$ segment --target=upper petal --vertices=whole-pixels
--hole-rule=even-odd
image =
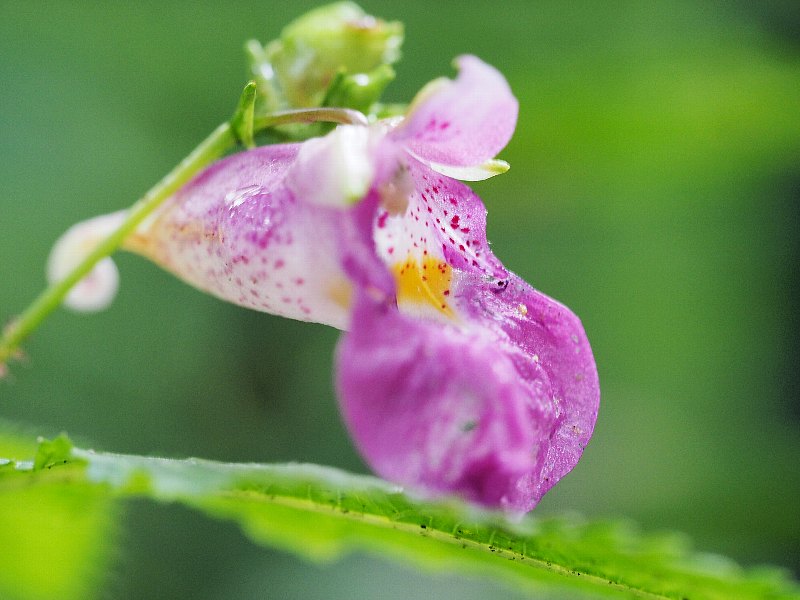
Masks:
[[[416,156],[426,162],[463,167],[480,165],[493,158],[509,141],[515,128],[518,111],[518,104],[505,79],[497,70],[474,56],[465,55],[455,59],[460,72],[455,80],[436,80],[423,89],[415,99],[405,120],[391,135],[393,139],[400,141]]]

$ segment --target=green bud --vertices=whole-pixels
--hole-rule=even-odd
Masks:
[[[316,107],[326,105],[353,108],[365,110],[378,99],[379,95],[393,77],[393,71],[389,66],[399,59],[403,35],[402,23],[387,22],[368,15],[353,2],[341,2],[313,10],[288,25],[282,32],[281,37],[262,48],[257,42],[250,42],[247,47],[251,63],[252,76],[258,85],[261,104],[256,108],[259,112],[290,108]]]
[[[393,69],[386,63],[368,73],[345,74],[342,70],[337,74],[327,89],[322,105],[328,107],[341,107],[355,109],[365,114],[369,113],[372,106],[377,102],[386,86],[394,79],[395,74]]]

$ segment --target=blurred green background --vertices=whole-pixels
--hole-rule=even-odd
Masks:
[[[598,361],[603,395],[595,436],[577,469],[548,495],[535,514],[577,511],[590,516],[628,516],[649,530],[676,529],[687,532],[701,549],[730,555],[745,564],[771,562],[800,571],[800,404],[797,377],[798,206],[800,192],[800,10],[796,2],[502,2],[362,1],[368,12],[407,24],[404,57],[386,98],[406,102],[426,81],[451,72],[452,57],[473,52],[503,71],[521,103],[518,133],[501,156],[513,165],[509,174],[475,186],[489,207],[489,236],[497,256],[536,287],[566,303],[583,319]],[[3,2],[0,14],[0,319],[9,319],[43,288],[43,265],[52,242],[73,222],[131,204],[231,112],[246,76],[242,43],[252,36],[266,42],[314,2]],[[120,255],[121,293],[111,309],[94,317],[57,312],[26,345],[28,357],[0,387],[0,416],[46,436],[65,429],[79,442],[112,451],[239,461],[311,461],[364,472],[339,420],[331,383],[331,354],[338,332],[238,309],[195,291],[135,256]],[[485,597],[498,588],[444,575],[422,575],[361,555],[322,567],[254,546],[231,524],[213,522],[182,508],[135,501],[127,504],[108,533],[91,581],[101,598],[232,598]]]

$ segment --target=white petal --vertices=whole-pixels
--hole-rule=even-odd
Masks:
[[[313,138],[303,144],[295,162],[287,176],[287,185],[294,195],[306,202],[326,206],[347,207],[362,199],[369,189],[375,173],[375,165],[372,151],[376,140],[370,128],[358,125],[341,125],[328,135],[321,138]]]

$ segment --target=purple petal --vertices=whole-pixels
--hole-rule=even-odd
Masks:
[[[502,290],[492,288],[473,276],[462,281],[460,288],[455,290],[456,299],[470,320],[493,332],[509,351],[519,377],[526,381],[531,391],[531,398],[537,406],[543,402],[553,410],[555,418],[551,425],[547,439],[539,443],[544,462],[517,484],[523,497],[532,501],[531,509],[544,494],[575,466],[592,435],[598,412],[600,395],[598,375],[592,351],[580,320],[565,306],[534,289],[516,275],[511,274],[508,285]]]
[[[408,317],[364,295],[357,304],[351,330],[343,338],[337,354],[337,382],[343,415],[360,450],[374,470],[387,479],[430,493],[454,493],[483,505],[516,507],[516,484],[535,468],[535,440],[545,434],[546,415],[533,415],[523,383],[516,377],[511,362],[493,347],[492,340],[453,328],[441,327]]]
[[[456,298],[469,322],[448,324],[411,318],[398,312],[394,307],[363,294],[357,302],[350,331],[344,335],[337,353],[337,385],[344,418],[362,454],[375,471],[391,480],[430,494],[452,493],[485,506],[521,513],[533,509],[544,493],[575,465],[592,432],[599,397],[597,377],[591,352],[579,321],[568,310],[515,278],[502,293],[474,281],[463,283]],[[530,306],[525,313],[520,307],[524,300]]]
[[[455,60],[460,71],[455,81],[433,82],[431,88],[425,88],[414,102],[404,122],[391,134],[392,138],[404,144],[410,152],[425,161],[453,166],[477,166],[493,158],[506,146],[514,131],[518,112],[518,104],[503,76],[495,69],[474,56],[464,55]]]
[[[364,237],[375,236],[375,250],[395,277],[396,295],[377,293],[368,278],[380,269],[361,269],[358,281],[359,293],[348,333],[344,335],[337,354],[337,385],[343,414],[357,445],[369,463],[381,476],[431,494],[453,493],[477,503],[514,512],[530,511],[553,485],[575,466],[592,433],[599,403],[599,384],[592,352],[579,319],[564,306],[537,291],[505,269],[490,251],[485,235],[486,211],[480,199],[465,185],[440,175],[411,159],[404,167],[412,188],[405,213],[392,215],[378,204],[374,219],[360,219]]]
[[[340,232],[343,213],[339,210],[307,203],[297,199],[286,186],[286,176],[297,155],[299,145],[276,145],[258,148],[231,156],[212,165],[185,186],[159,210],[155,217],[126,242],[126,248],[145,255],[194,286],[238,305],[295,319],[325,323],[341,328],[348,322],[350,283],[340,267]]]

